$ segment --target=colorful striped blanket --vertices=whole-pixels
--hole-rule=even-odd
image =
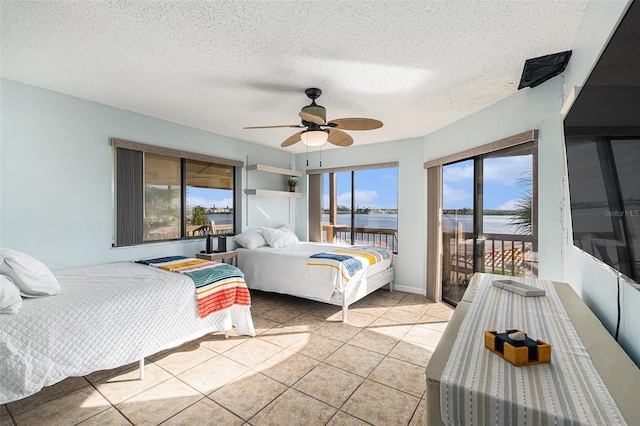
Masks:
[[[200,317],[203,318],[209,314],[236,305],[247,306],[251,305],[250,295],[241,270],[232,265],[182,256],[171,256],[152,259],[142,260],[135,262],[187,275],[194,281],[196,299]]]
[[[349,247],[342,247],[331,252],[319,253],[310,256],[307,262],[307,278],[311,280],[316,280],[327,281],[333,284],[335,288],[341,291],[345,288],[351,278],[360,270],[374,264],[391,258],[391,254],[385,249],[379,247],[369,246],[353,246]]]

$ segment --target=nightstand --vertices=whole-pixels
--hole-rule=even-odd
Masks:
[[[226,251],[224,252],[202,253],[196,253],[196,257],[200,259],[208,260],[212,261],[216,260],[220,260],[226,263],[224,259],[230,259],[230,262],[227,262],[237,267],[237,251]]]

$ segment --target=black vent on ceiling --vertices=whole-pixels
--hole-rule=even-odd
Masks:
[[[526,60],[518,90],[527,87],[535,87],[563,72],[567,67],[572,51],[566,51],[558,53],[543,56]]]

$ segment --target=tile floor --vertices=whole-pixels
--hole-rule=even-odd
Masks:
[[[448,305],[434,303],[419,295],[381,289],[351,306],[347,325],[342,323],[339,307],[287,296],[252,291],[252,312],[257,335],[253,338],[232,334],[227,341],[222,333],[205,336],[174,349],[157,354],[146,360],[145,380],[138,380],[137,364],[67,379],[25,399],[0,406],[0,426],[21,425],[157,425],[368,425],[425,425],[425,367],[453,311]]]

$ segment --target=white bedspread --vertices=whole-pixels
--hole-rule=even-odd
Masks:
[[[70,376],[81,376],[97,370],[115,368],[194,339],[210,332],[228,330],[235,326],[238,334],[255,335],[249,307],[236,306],[200,319],[198,314],[193,282],[189,277],[129,262],[58,271],[54,273],[62,285],[63,294],[37,299],[25,299],[22,307],[17,315],[0,315],[0,404],[20,399]]]
[[[328,244],[302,242],[302,243],[282,248],[261,247],[256,249],[238,249],[238,265],[245,275],[245,280],[249,288],[266,291],[329,301],[337,290],[332,283],[307,279],[307,263],[309,256],[319,253],[332,251],[343,246]],[[390,267],[391,260],[387,259],[381,262],[364,267],[360,270],[349,280],[350,286],[354,286],[364,277],[369,277]]]

